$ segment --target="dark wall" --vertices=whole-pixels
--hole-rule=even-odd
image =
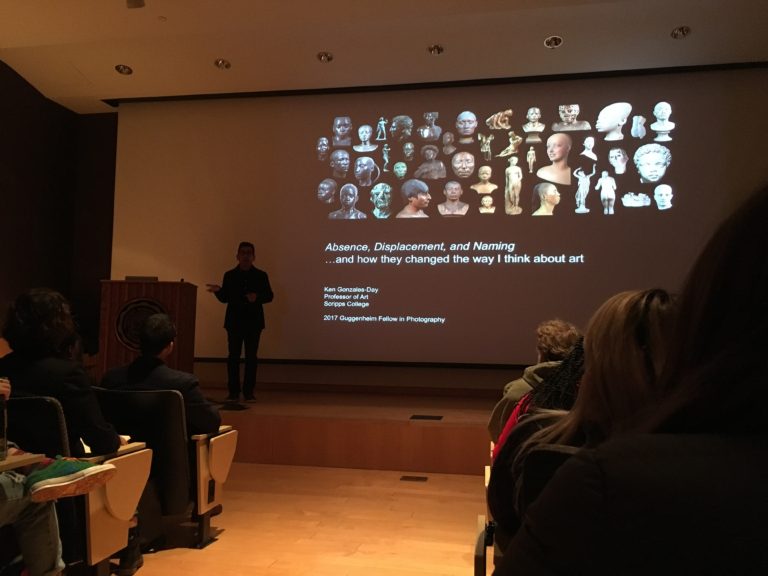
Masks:
[[[80,116],[48,100],[5,64],[0,62],[0,229],[0,312],[3,316],[9,302],[19,293],[32,287],[46,286],[60,291],[70,298],[81,326],[87,351],[94,351],[98,338],[99,280],[109,276],[110,260],[117,118],[115,114]]]

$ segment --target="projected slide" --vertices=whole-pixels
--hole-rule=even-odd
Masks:
[[[539,102],[506,102],[501,110],[469,105],[458,112],[451,108],[405,109],[390,117],[381,110],[325,118],[326,129],[307,147],[316,156],[311,168],[317,182],[317,201],[327,209],[314,212],[317,218],[334,220],[339,234],[326,227],[317,255],[325,266],[321,308],[316,312],[326,324],[428,327],[435,332],[452,331],[458,323],[467,334],[484,330],[472,322],[485,316],[481,302],[458,305],[458,300],[474,296],[489,308],[503,305],[505,296],[483,282],[507,282],[505,276],[524,270],[535,291],[537,267],[541,278],[560,275],[560,283],[574,282],[590,258],[599,254],[585,238],[568,240],[569,233],[589,234],[599,232],[599,220],[614,219],[624,235],[632,235],[631,227],[653,225],[654,219],[666,217],[666,211],[677,210],[673,180],[673,150],[679,131],[671,120],[673,105],[661,99],[654,106],[628,102],[589,102],[594,117],[584,118],[582,103],[571,103],[548,107]],[[456,293],[454,304],[446,299],[407,297],[395,278],[407,276],[419,278],[420,269],[440,270]],[[547,250],[540,235],[563,239],[556,250]],[[381,220],[418,219],[414,222],[391,221],[384,229]],[[632,265],[630,254],[616,266]],[[486,236],[489,230],[501,231],[493,238]],[[340,220],[358,220],[353,225]]]

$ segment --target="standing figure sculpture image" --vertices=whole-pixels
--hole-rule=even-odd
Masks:
[[[581,167],[574,170],[573,174],[578,180],[576,196],[576,207],[575,212],[580,214],[587,213],[590,211],[585,205],[587,196],[590,190],[590,183],[591,177],[596,173],[596,165],[593,164],[592,172],[587,175]]]
[[[531,145],[526,155],[526,160],[528,164],[529,169],[529,173],[533,173],[533,169],[536,161],[536,153],[534,147]]]
[[[522,170],[518,165],[518,156],[512,156],[509,160],[509,164],[505,171],[505,213],[509,215],[518,215],[522,213],[519,203],[520,193],[522,185],[523,174]]]
[[[609,175],[608,171],[602,171],[601,176],[596,185],[595,189],[601,191],[600,197],[603,208],[603,213],[606,215],[613,215],[615,202],[617,185],[615,179]]]

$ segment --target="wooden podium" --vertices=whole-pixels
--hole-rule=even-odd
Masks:
[[[146,318],[155,313],[169,314],[177,329],[176,345],[172,354],[166,361],[171,368],[193,373],[197,287],[191,283],[179,282],[130,280],[123,281],[103,280],[101,284],[101,299],[99,353],[99,377],[109,369],[127,364],[139,355],[139,332]]]

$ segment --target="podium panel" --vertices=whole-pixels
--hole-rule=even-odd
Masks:
[[[145,281],[125,281],[103,280],[101,284],[101,305],[99,351],[99,378],[109,369],[127,364],[139,355],[139,335],[141,327],[148,316],[157,313],[167,313],[176,325],[177,335],[175,348],[166,362],[170,367],[188,372],[193,372],[197,286],[183,282]]]

